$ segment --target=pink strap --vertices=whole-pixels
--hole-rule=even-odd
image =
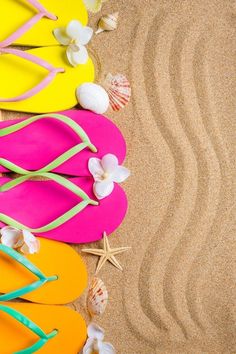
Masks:
[[[20,95],[15,97],[6,99],[4,98],[0,98],[0,102],[16,102],[24,100],[31,97],[35,95],[42,90],[51,83],[51,82],[55,77],[57,73],[61,73],[65,71],[63,68],[55,68],[49,63],[40,58],[37,57],[29,53],[20,50],[14,49],[12,49],[0,48],[0,54],[2,53],[6,53],[15,55],[22,58],[30,61],[44,68],[49,71],[49,74],[37,85],[31,89]]]
[[[1,42],[0,43],[0,47],[4,48],[12,44],[14,41],[20,37],[38,22],[41,18],[46,17],[52,20],[57,20],[56,16],[50,13],[40,4],[38,0],[26,0],[40,12],[38,13],[23,25],[15,32],[11,35],[5,40]]]

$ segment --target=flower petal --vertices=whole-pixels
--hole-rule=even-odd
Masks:
[[[112,176],[112,180],[117,183],[120,183],[126,180],[130,175],[130,170],[123,166],[118,166],[114,172],[113,172]]]
[[[66,34],[65,29],[66,28],[58,28],[53,30],[53,33],[55,37],[59,43],[66,46],[70,44],[71,38]]]
[[[101,10],[102,4],[103,1],[101,0],[84,0],[85,5],[87,9],[88,10],[94,13],[96,13]]]
[[[118,166],[118,160],[116,156],[112,154],[108,154],[102,157],[101,164],[105,172],[110,173],[114,172]]]
[[[93,188],[94,193],[95,195],[98,199],[102,199],[106,197],[111,194],[114,188],[114,184],[111,180],[107,179],[101,182],[99,181],[94,183]]]
[[[104,171],[101,164],[101,160],[97,158],[90,158],[88,164],[88,168],[93,177],[95,181],[102,181],[102,176],[104,175]]]
[[[96,339],[102,341],[104,339],[104,335],[105,333],[103,329],[99,326],[94,323],[90,323],[88,326],[87,331],[88,337],[91,339]]]
[[[99,354],[115,354],[115,349],[112,344],[105,342],[99,342],[98,344],[99,350]]]
[[[12,248],[17,248],[23,245],[23,239],[21,230],[14,228],[10,226],[6,226],[2,228],[0,232],[2,236],[1,238],[1,242],[2,244]]]
[[[82,354],[90,354],[94,353],[94,349],[93,351],[94,345],[93,345],[94,343],[94,339],[90,338],[88,338],[83,348]]]
[[[81,35],[83,30],[83,26],[80,21],[76,20],[71,20],[67,26],[66,29],[66,33],[70,38],[71,39],[75,40],[80,38]]]
[[[68,45],[67,52],[66,50],[68,60],[71,65],[75,67],[80,64],[86,64],[86,63],[88,59],[88,53],[86,47],[82,46],[79,46],[79,50],[77,51],[74,50],[74,46],[73,48],[69,46]]]
[[[78,44],[82,45],[86,45],[91,39],[93,35],[93,29],[89,27],[85,26],[82,30],[80,34],[77,38],[75,42],[76,42],[77,46]]]
[[[24,243],[20,249],[21,252],[26,255],[30,254],[29,248],[28,245],[25,244]]]
[[[24,244],[21,249],[22,252],[26,254],[31,254],[38,253],[40,249],[40,243],[39,241],[33,234],[26,230],[23,230]]]

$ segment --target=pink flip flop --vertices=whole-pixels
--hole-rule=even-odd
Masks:
[[[101,239],[104,231],[108,234],[112,233],[120,224],[124,218],[127,210],[127,199],[125,193],[121,187],[116,184],[111,194],[105,198],[98,201],[94,195],[93,190],[93,185],[94,181],[92,177],[76,177],[68,180],[63,177],[50,173],[42,173],[41,176],[51,179],[44,181],[28,180],[29,176],[22,176],[13,180],[6,177],[0,177],[0,227],[7,225],[23,230],[28,230],[38,236],[70,243],[85,243],[95,241]],[[38,175],[36,173],[32,173],[30,177]]]
[[[70,110],[53,114],[41,115],[21,120],[19,119],[0,122],[0,173],[10,171],[23,174],[25,173],[18,168],[29,171],[38,171],[45,172],[52,171],[58,173],[76,176],[89,176],[88,163],[89,158],[94,157],[100,158],[109,153],[116,155],[120,164],[124,161],[126,153],[126,143],[119,129],[110,120],[103,116],[88,111],[80,110]]]

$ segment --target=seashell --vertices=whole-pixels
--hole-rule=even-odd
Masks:
[[[87,109],[99,114],[105,113],[109,106],[109,98],[107,93],[104,88],[99,85],[92,83],[84,83],[78,87],[76,91],[76,95],[79,103],[83,108]]]
[[[100,33],[104,31],[111,31],[116,29],[118,25],[118,17],[119,13],[118,12],[114,12],[116,13],[106,15],[102,17],[101,18],[98,23],[98,30],[94,33],[96,34]]]
[[[91,315],[92,316],[99,315],[103,314],[107,305],[108,301],[108,293],[106,287],[104,283],[100,278],[94,277],[92,280],[91,285],[88,292],[87,300],[87,304],[88,310]]]
[[[102,2],[103,3],[108,0],[84,0],[84,3],[88,11],[93,12],[91,13],[96,13],[100,11],[102,6]]]
[[[129,82],[127,78],[122,74],[117,74],[113,76],[113,75],[109,73],[106,78],[105,81],[104,85],[108,94],[111,108],[115,111],[119,111],[120,109],[125,107],[129,101],[131,96],[131,87]]]

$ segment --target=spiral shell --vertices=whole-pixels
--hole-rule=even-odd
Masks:
[[[120,109],[125,107],[129,101],[131,96],[131,87],[129,82],[127,78],[122,74],[117,74],[113,76],[113,75],[109,73],[106,78],[105,80],[105,84],[104,85],[109,97],[109,101],[111,108],[115,111],[119,111]]]
[[[107,305],[108,301],[108,293],[106,287],[104,283],[100,278],[94,277],[92,280],[91,285],[88,292],[87,301],[87,306],[88,310],[91,315],[92,316],[99,315],[103,314]]]
[[[111,31],[116,29],[118,25],[118,17],[119,13],[118,12],[114,12],[116,13],[106,15],[102,17],[101,18],[98,23],[98,30],[94,33],[96,34],[100,33],[104,31]]]

